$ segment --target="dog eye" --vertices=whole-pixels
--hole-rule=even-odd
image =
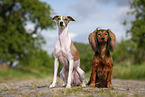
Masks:
[[[60,20],[60,18],[57,19]]]
[[[100,35],[99,33],[98,35]]]
[[[67,21],[67,19],[64,20]]]

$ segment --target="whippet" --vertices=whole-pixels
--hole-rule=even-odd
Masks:
[[[54,15],[53,20],[56,20],[58,26],[58,30],[59,38],[55,46],[54,51],[54,59],[55,57],[54,66],[54,75],[53,82],[50,86],[50,88],[53,87],[55,87],[56,82],[57,78],[57,73],[59,64],[59,60],[61,64],[63,64],[64,67],[62,69],[60,73],[60,76],[64,82],[63,86],[66,86],[66,88],[71,88],[71,84],[80,85],[82,82],[82,87],[85,87],[86,85],[84,81],[85,81],[85,73],[80,67],[80,55],[78,51],[75,46],[71,40],[71,39],[68,34],[68,25],[69,21],[76,21],[70,16],[55,16]]]

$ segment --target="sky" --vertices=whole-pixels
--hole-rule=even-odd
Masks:
[[[123,39],[127,39],[131,37],[129,35],[127,38],[126,34],[126,30],[129,29],[130,26],[125,26],[122,24],[124,20],[126,20],[131,21],[133,18],[133,16],[127,15],[127,12],[131,10],[130,9],[129,0],[41,0],[39,1],[45,2],[49,5],[50,5],[53,10],[52,15],[53,18],[56,15],[66,16],[70,16],[74,18],[75,19],[75,23],[74,21],[70,22],[68,26],[69,30],[69,34],[73,42],[76,42],[89,43],[88,40],[88,35],[92,32],[97,28],[99,27],[102,28],[110,29],[111,31],[115,33],[118,42],[122,40]],[[42,34],[46,40],[47,44],[43,45],[43,49],[46,50],[47,50],[48,54],[52,54],[56,41],[57,43],[58,37],[58,30],[56,25],[56,29],[53,30],[49,29],[41,31]]]

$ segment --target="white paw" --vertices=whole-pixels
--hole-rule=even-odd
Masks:
[[[48,87],[51,88],[55,87],[55,84],[52,84]]]
[[[71,85],[67,85],[66,88],[71,88]]]
[[[86,84],[84,83],[83,82],[82,87],[86,87]]]
[[[65,83],[61,85],[63,86],[63,87],[67,85]]]

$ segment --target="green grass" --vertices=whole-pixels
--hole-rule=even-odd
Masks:
[[[113,78],[128,79],[144,80],[145,80],[145,64],[141,64],[143,65],[115,65],[113,71]]]
[[[123,64],[125,65],[114,65],[113,72],[113,78],[126,79],[132,79],[141,80],[145,80],[145,64],[139,65],[127,65]],[[9,68],[6,70],[2,70],[4,69],[0,68],[0,80],[18,79],[33,78],[38,78],[53,77],[53,73],[51,70],[51,72],[47,74],[48,73],[41,73],[41,72],[29,69],[27,70],[19,69]],[[87,77],[85,78],[89,78],[91,74],[91,72],[87,72],[85,76]],[[59,73],[58,71],[58,75],[59,77]]]
[[[50,76],[52,76],[52,74],[49,75],[38,72],[33,72],[29,70],[28,71],[24,71],[17,69],[10,68],[7,70],[2,70],[1,68],[0,73],[0,81],[3,80],[19,79],[26,79],[30,78],[28,79],[33,78],[44,78]]]
[[[75,87],[70,88],[72,89],[60,89],[49,91],[49,95],[53,95],[53,97],[62,96],[62,97],[65,96],[72,96],[72,95],[76,97],[85,97],[83,96],[92,97],[143,97],[143,94],[136,94],[131,96],[127,93],[121,93],[113,89],[107,89],[99,88],[101,89],[89,88]],[[40,93],[39,97],[41,95]],[[43,93],[42,95],[44,95]]]

